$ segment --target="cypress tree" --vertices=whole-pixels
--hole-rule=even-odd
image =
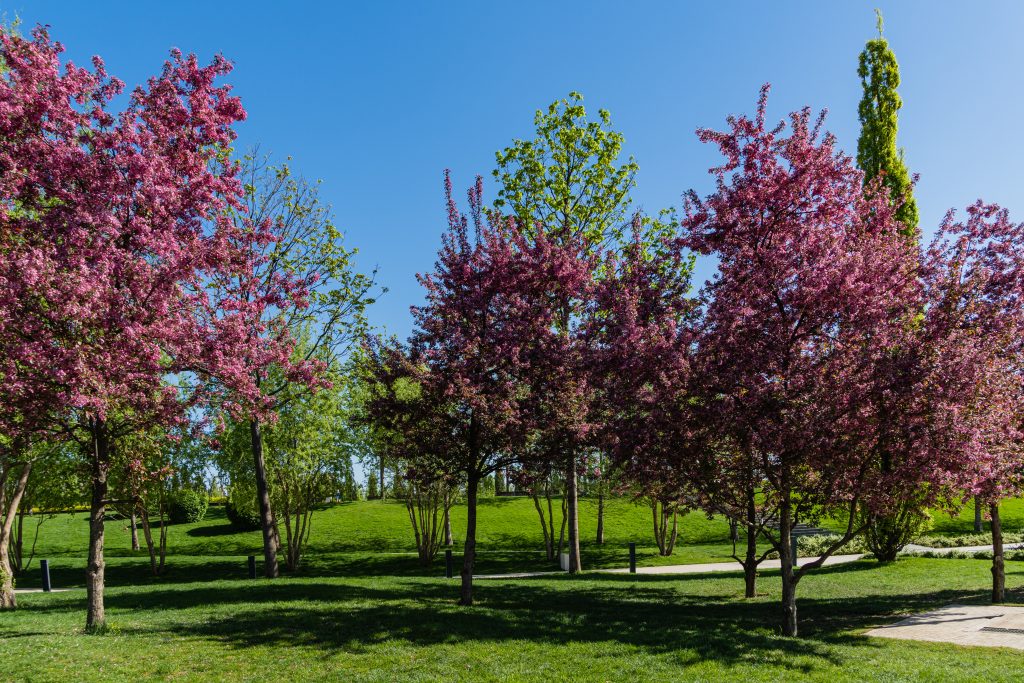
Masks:
[[[859,119],[862,125],[858,143],[857,164],[869,181],[884,173],[883,184],[887,186],[893,201],[904,201],[896,215],[905,227],[904,233],[910,236],[916,235],[919,219],[917,206],[912,193],[912,183],[904,161],[903,150],[897,147],[898,111],[903,105],[897,89],[900,84],[899,68],[894,54],[882,33],[882,13],[876,9],[878,37],[867,42],[864,51],[860,54],[858,72],[863,88],[863,96],[859,105]]]

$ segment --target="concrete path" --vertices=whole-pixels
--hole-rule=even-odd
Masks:
[[[930,553],[946,555],[956,552],[964,552],[971,553],[987,551],[992,552],[993,545],[987,545],[937,548],[914,544],[909,544],[903,548],[902,554],[913,555],[924,553]],[[1024,543],[1004,544],[1004,552],[1012,550],[1024,549]]]
[[[637,567],[637,574],[650,574],[663,575],[709,573],[720,572],[739,572],[743,569],[736,561],[730,562]],[[474,579],[513,579],[548,576],[566,574],[562,571],[543,571],[482,575],[474,575]],[[862,558],[862,554],[830,556],[823,564],[827,566],[852,562]],[[778,569],[782,566],[779,560],[766,560],[760,565],[759,570]],[[594,569],[592,573],[629,574],[628,568]],[[798,558],[798,565],[804,565],[818,558]]]
[[[874,637],[953,643],[960,645],[1003,647],[1024,650],[1024,606],[988,605],[964,605],[952,604],[937,610],[916,615],[890,625],[868,631],[866,635]]]
[[[35,588],[33,589],[15,589],[15,594],[22,594],[41,593],[46,592],[41,589]],[[61,588],[51,589],[50,593],[51,592],[55,593],[64,592],[68,592],[75,589]]]

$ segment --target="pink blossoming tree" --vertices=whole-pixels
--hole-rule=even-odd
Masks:
[[[262,226],[232,224],[227,213],[240,209],[241,187],[227,153],[235,135],[231,126],[245,116],[239,100],[214,81],[230,71],[230,63],[218,56],[208,67],[175,51],[158,76],[131,92],[126,108],[116,115],[108,110],[124,85],[107,75],[99,58],[93,58],[93,71],[60,62],[62,47],[37,28],[30,39],[0,34],[0,53],[7,70],[0,82],[0,208],[3,212],[3,317],[13,325],[4,332],[4,367],[17,369],[14,387],[51,386],[56,401],[48,420],[68,436],[80,441],[91,472],[90,550],[87,571],[88,629],[103,628],[104,525],[113,442],[144,426],[181,424],[189,406],[204,398],[205,390],[181,392],[168,378],[183,386],[189,378],[212,379],[231,389],[238,402],[262,410],[258,389],[237,365],[251,341],[242,334],[271,302],[262,297],[221,299],[210,288],[227,277],[251,278],[250,244],[273,239]],[[287,358],[291,342],[283,336],[269,359]]]

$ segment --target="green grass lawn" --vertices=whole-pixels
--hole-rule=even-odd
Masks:
[[[439,569],[421,570],[416,562],[414,540],[404,503],[392,500],[351,502],[328,506],[314,514],[306,561],[311,567],[327,565],[339,570],[396,574],[437,574]],[[605,545],[596,545],[596,500],[581,500],[581,547],[586,568],[623,567],[628,563],[628,542],[637,542],[640,565],[730,561],[727,523],[694,513],[681,517],[679,538],[673,556],[660,557],[654,544],[650,509],[627,500],[617,499],[606,502]],[[545,559],[539,521],[531,499],[523,497],[483,498],[479,509],[478,528],[479,573],[553,569]],[[259,531],[237,532],[229,524],[222,507],[210,507],[205,519],[197,524],[170,525],[168,529],[168,548],[172,566],[182,556],[242,557],[261,554],[261,535]],[[83,562],[88,540],[88,517],[85,512],[48,518],[40,527],[36,556],[48,558],[55,567]],[[106,555],[110,557],[145,557],[145,551],[132,552],[127,521],[109,521],[106,532]],[[456,555],[460,555],[465,526],[465,506],[456,506],[451,513]]]
[[[85,513],[50,518],[40,528],[37,557],[49,558],[54,586],[72,588],[64,593],[20,595],[20,610],[0,615],[0,681],[177,679],[186,680],[546,680],[633,680],[1009,681],[1024,680],[1024,656],[1019,652],[865,638],[863,631],[908,614],[958,601],[985,602],[989,585],[989,563],[975,560],[907,558],[886,566],[867,560],[817,571],[799,584],[801,640],[778,636],[778,573],[764,572],[758,599],[743,600],[741,574],[642,576],[596,574],[476,582],[477,605],[470,609],[456,607],[457,582],[443,579],[443,558],[430,569],[419,567],[403,503],[372,501],[332,505],[316,513],[309,548],[300,573],[271,582],[246,578],[245,555],[261,553],[259,532],[235,532],[217,506],[198,524],[170,526],[167,574],[151,578],[145,551],[132,553],[125,521],[109,521],[107,529],[108,634],[84,635],[84,571],[88,524]],[[621,499],[608,502],[605,546],[595,544],[596,501],[583,500],[581,534],[585,569],[626,565],[628,541],[637,541],[640,565],[726,561],[731,550],[726,523],[693,513],[681,518],[679,543],[672,557],[658,557],[653,542],[649,509]],[[495,498],[481,503],[478,574],[552,569],[543,556],[539,526],[531,499]],[[958,534],[973,529],[972,510],[957,519],[937,515],[931,533]],[[1024,603],[1024,563],[1008,563],[1009,600]],[[1014,500],[1003,506],[1007,531],[1024,530],[1024,503]],[[453,510],[456,560],[460,560],[464,507]],[[21,589],[39,586],[37,565],[17,580]]]
[[[443,572],[443,558],[426,570],[417,563],[414,541],[403,502],[389,500],[352,502],[328,506],[314,514],[311,537],[301,574],[313,576],[370,576],[383,574],[405,576],[436,576]],[[583,566],[591,569],[627,566],[629,542],[636,542],[639,566],[732,561],[727,523],[720,519],[709,520],[701,513],[691,513],[679,518],[679,538],[672,556],[660,557],[654,544],[650,509],[622,498],[606,501],[605,544],[596,544],[596,499],[581,499],[580,525]],[[556,570],[544,557],[539,522],[531,499],[523,497],[483,498],[480,505],[477,574]],[[168,576],[193,573],[188,558],[210,558],[203,571],[210,578],[244,576],[246,555],[261,556],[261,536],[259,531],[238,532],[229,525],[222,507],[212,506],[203,522],[168,526]],[[50,559],[56,586],[81,586],[88,539],[88,518],[86,512],[49,518],[40,526],[36,557]],[[132,552],[126,521],[107,522],[106,554],[111,560],[109,582],[111,586],[149,582],[145,550]],[[958,519],[936,512],[932,534],[958,534],[973,531],[973,510],[965,510]],[[1013,500],[1003,504],[1004,528],[1007,532],[1024,530],[1024,500]],[[452,512],[455,560],[460,561],[465,519],[465,506],[456,506]],[[38,584],[37,572],[31,571],[19,579],[19,585],[29,588]],[[840,527],[836,522],[826,522],[825,526]],[[137,558],[122,563],[117,558]],[[34,524],[26,526],[31,536]]]
[[[107,597],[109,633],[83,635],[84,591],[21,595],[21,609],[0,618],[0,680],[40,681],[169,679],[178,680],[516,681],[624,680],[819,681],[1020,681],[1024,675],[1024,655],[1017,651],[874,639],[863,636],[865,630],[905,615],[954,602],[984,602],[988,583],[988,564],[982,561],[907,558],[886,566],[867,561],[824,569],[807,577],[799,586],[802,638],[794,640],[777,635],[778,574],[766,571],[756,600],[743,600],[739,574],[670,577],[606,575],[478,582],[476,607],[456,607],[457,582],[441,578],[368,576],[356,577],[290,577],[271,582],[238,578],[204,580],[219,572],[216,558],[193,557],[181,563],[194,574],[191,582],[180,574],[159,583],[111,588]],[[1024,601],[1024,566],[1011,562],[1007,570],[1011,600]]]

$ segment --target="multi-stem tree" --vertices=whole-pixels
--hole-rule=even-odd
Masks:
[[[873,368],[890,348],[904,341],[907,315],[919,303],[910,244],[892,228],[895,220],[887,197],[864,198],[862,175],[836,147],[833,136],[820,133],[823,116],[814,124],[807,109],[791,115],[789,126],[765,127],[766,86],[755,118],[729,117],[727,131],[699,130],[700,140],[717,145],[726,161],[713,170],[717,191],[702,201],[691,191],[682,227],[684,242],[697,252],[719,258],[719,273],[704,289],[704,331],[698,353],[715,356],[716,390],[735,433],[747,431],[764,480],[759,493],[778,510],[778,534],[764,532],[782,557],[783,633],[797,635],[795,590],[799,580],[857,534],[857,510],[872,505],[881,490],[871,472],[874,419],[870,393]],[[838,513],[850,520],[844,534],[817,559],[795,570],[788,537],[797,520]]]
[[[958,221],[951,210],[923,260],[927,295],[927,339],[917,347],[930,350],[927,366],[930,380],[917,393],[918,400],[937,405],[933,422],[946,429],[927,431],[941,436],[951,433],[958,437],[942,450],[959,461],[959,468],[946,468],[960,476],[951,485],[961,495],[973,494],[989,506],[993,543],[993,602],[1005,600],[1005,573],[999,502],[1024,491],[1024,439],[1020,427],[1024,409],[1021,379],[1024,375],[1024,307],[1024,224],[1012,223],[1006,210],[979,202],[967,208],[966,220]]]

